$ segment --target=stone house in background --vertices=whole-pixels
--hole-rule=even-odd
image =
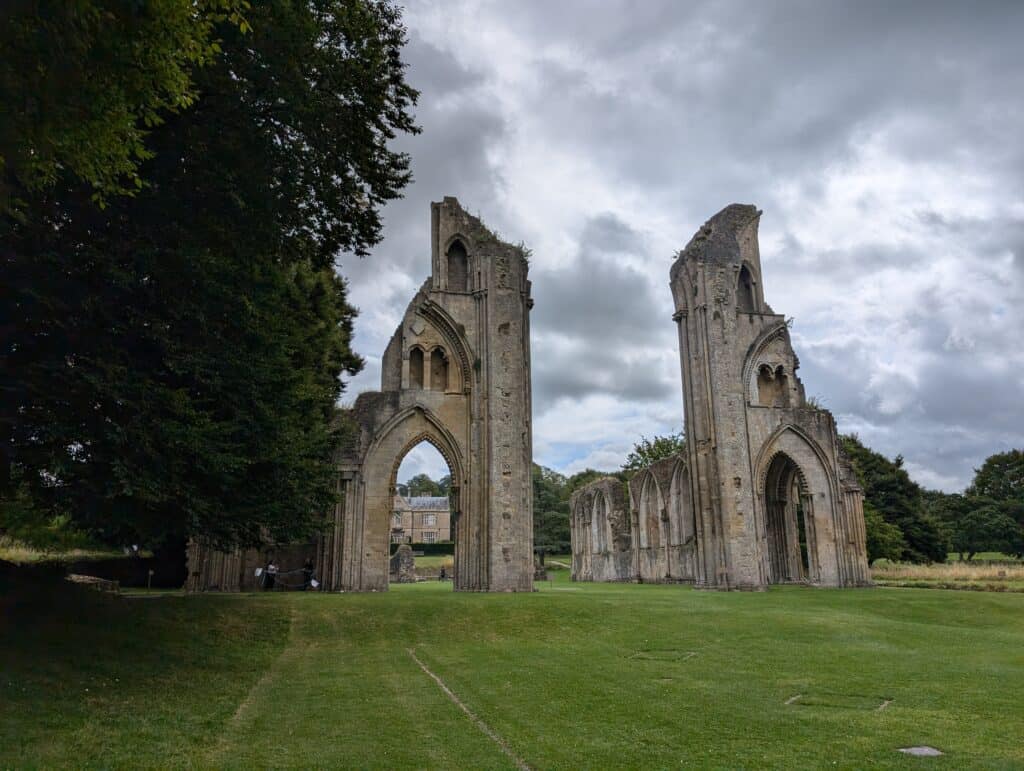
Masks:
[[[774,312],[764,298],[757,230],[761,213],[754,206],[727,206],[704,225],[678,255],[669,274],[675,304],[683,384],[686,451],[636,472],[627,485],[606,477],[577,490],[570,501],[574,580],[590,581],[688,582],[706,588],[757,589],[780,583],[807,583],[825,587],[869,585],[862,493],[851,467],[841,451],[833,415],[806,400],[785,317]]]
[[[431,543],[451,541],[451,514],[448,496],[427,496],[405,497],[397,494],[394,498],[392,517],[391,536],[391,543]]]

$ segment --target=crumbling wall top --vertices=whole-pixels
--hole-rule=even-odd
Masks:
[[[671,271],[672,280],[684,264],[691,261],[721,264],[737,264],[742,258],[742,250],[741,235],[752,226],[756,230],[757,224],[762,213],[755,205],[733,203],[727,206],[704,223],[690,240],[684,249],[679,252]]]

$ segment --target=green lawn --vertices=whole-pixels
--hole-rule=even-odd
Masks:
[[[44,611],[6,611],[0,637],[0,767],[202,767],[513,768],[510,759],[452,702],[410,656],[409,649],[529,765],[535,768],[656,768],[688,766],[727,768],[1024,767],[1024,596],[908,589],[829,590],[789,587],[762,593],[707,593],[679,586],[571,584],[563,571],[528,595],[457,594],[438,581],[394,587],[388,594],[315,594],[163,596],[117,599],[88,593]],[[908,759],[896,747],[929,743],[947,753],[942,759]]]

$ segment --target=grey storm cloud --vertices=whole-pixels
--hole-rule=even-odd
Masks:
[[[550,332],[590,341],[596,346],[605,348],[666,342],[665,331],[672,332],[671,308],[667,286],[669,261],[665,261],[664,275],[656,278],[627,261],[630,256],[643,252],[643,239],[638,233],[612,215],[604,214],[587,221],[580,236],[580,250],[572,260],[560,266],[539,268],[532,273],[536,306],[532,319],[533,329],[541,335]]]
[[[666,375],[664,358],[655,352],[647,351],[625,355],[612,351],[598,351],[586,346],[579,346],[572,350],[542,360],[533,370],[533,381],[535,392],[535,408],[542,411],[560,399],[579,399],[592,394],[603,394],[633,402],[662,401],[677,394],[679,387]]]
[[[667,276],[671,258],[703,221],[730,202],[752,202],[764,210],[761,229],[766,299],[779,312],[795,318],[794,339],[806,388],[834,411],[842,431],[857,431],[870,446],[891,456],[902,453],[916,478],[927,486],[961,489],[986,455],[1024,444],[1024,194],[1024,123],[1024,4],[987,2],[695,2],[455,2],[439,4],[416,0],[407,5],[409,81],[423,92],[417,114],[424,133],[397,141],[412,157],[415,183],[385,211],[385,239],[367,260],[339,259],[359,308],[355,344],[368,368],[348,385],[348,395],[377,386],[380,354],[411,295],[429,272],[429,201],[453,195],[507,239],[532,247],[534,404],[537,460],[563,470],[628,449],[627,433],[677,431],[681,426],[680,374]]]

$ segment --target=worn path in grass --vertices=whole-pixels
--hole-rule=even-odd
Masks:
[[[562,575],[532,595],[452,594],[448,583],[399,586],[386,594],[348,595],[294,594],[176,598],[133,605],[134,632],[149,643],[109,649],[91,663],[90,678],[134,677],[126,705],[109,692],[92,699],[30,669],[28,649],[15,656],[8,692],[27,712],[0,716],[0,732],[24,730],[14,750],[1,732],[0,765],[431,768],[515,768],[504,748],[533,768],[772,767],[1024,767],[1024,596],[896,589],[833,591],[791,587],[758,594],[698,592],[682,586],[570,585]],[[88,676],[65,663],[72,646],[54,638],[46,651],[52,672]],[[896,753],[897,747],[930,744],[948,753],[940,759],[913,760]],[[409,649],[493,735],[485,733],[409,655]],[[102,634],[113,640],[120,615]],[[36,696],[26,697],[17,686],[35,686]],[[146,715],[146,693],[158,708]]]

